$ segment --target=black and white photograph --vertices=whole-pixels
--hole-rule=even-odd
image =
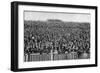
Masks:
[[[90,14],[82,13],[68,13],[46,12],[24,11],[24,61],[27,62],[38,61],[59,60],[68,60],[85,59],[90,59],[90,53],[91,55],[90,48],[90,28],[91,30],[90,26],[91,22],[90,24],[91,15]]]
[[[97,7],[95,6],[75,5],[56,4],[42,3],[22,2],[12,2],[11,9],[11,70],[14,71],[22,71],[41,70],[56,69],[71,68],[90,67],[98,66],[97,65]]]

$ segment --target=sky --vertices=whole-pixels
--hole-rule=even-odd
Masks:
[[[91,20],[91,15],[90,14],[80,13],[68,13],[54,12],[49,12],[35,11],[24,11],[24,20],[31,20],[38,21],[36,20],[45,21],[49,19],[57,19],[68,22],[90,22]]]

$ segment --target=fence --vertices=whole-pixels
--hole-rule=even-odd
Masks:
[[[26,55],[24,56],[24,60],[25,62],[32,61],[43,61],[56,60],[61,60],[74,59],[78,59],[78,56],[76,52],[73,52],[73,53],[59,54],[52,54],[54,55],[48,54],[34,54]],[[51,59],[51,56],[53,56],[53,59]]]

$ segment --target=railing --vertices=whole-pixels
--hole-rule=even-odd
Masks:
[[[76,52],[73,52],[73,53],[59,54],[55,54],[51,55],[51,53],[49,54],[34,54],[24,55],[24,60],[25,62],[38,61],[44,61],[57,60],[63,60],[74,59],[78,59],[78,56]],[[52,57],[50,56],[53,56],[53,59],[51,59]]]

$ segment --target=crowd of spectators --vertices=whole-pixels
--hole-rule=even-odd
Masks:
[[[25,21],[24,24],[24,54],[42,54],[46,53],[47,54],[51,53],[51,49],[53,52],[54,53],[59,54],[63,54],[68,53],[75,52],[79,55],[85,52],[85,53],[90,54],[90,26],[89,28],[90,24],[88,23],[75,23],[75,26],[73,21],[73,23],[71,22],[67,24],[67,21],[66,23],[62,22],[52,22],[44,21],[46,22],[38,21]],[[69,26],[70,25],[72,26]]]

